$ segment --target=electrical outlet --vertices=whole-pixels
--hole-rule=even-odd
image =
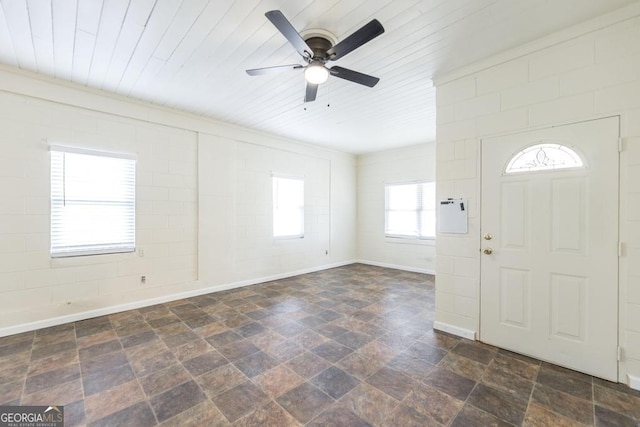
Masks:
[[[140,248],[139,247],[138,252],[139,257],[143,257],[145,256],[144,251],[144,249]]]
[[[142,275],[140,280],[142,284],[145,284],[146,282],[146,275]]]

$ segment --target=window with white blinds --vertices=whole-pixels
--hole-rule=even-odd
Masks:
[[[435,182],[420,182],[418,183],[410,183],[390,184],[385,186],[385,236],[390,237],[425,239],[435,239]]]
[[[304,180],[299,178],[294,178],[278,176],[272,176],[273,196],[273,236],[280,238],[300,238],[304,237]]]
[[[135,251],[135,186],[136,162],[133,156],[97,152],[66,147],[51,146],[51,254],[52,258],[125,252]]]

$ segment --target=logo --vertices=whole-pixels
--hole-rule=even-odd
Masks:
[[[0,427],[64,427],[64,406],[0,406]]]

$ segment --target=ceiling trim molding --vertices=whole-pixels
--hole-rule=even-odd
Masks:
[[[629,20],[636,18],[640,15],[640,1],[637,2],[563,30],[554,33],[536,40],[505,51],[474,63],[463,67],[434,76],[433,82],[436,87],[468,76],[507,62],[520,58],[545,49],[600,30],[607,27]]]

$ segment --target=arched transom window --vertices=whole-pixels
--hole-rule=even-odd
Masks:
[[[557,169],[566,169],[581,168],[585,167],[584,163],[580,156],[572,149],[564,145],[553,143],[542,143],[527,147],[513,156],[507,165],[505,171],[506,174],[525,172],[532,172]]]

